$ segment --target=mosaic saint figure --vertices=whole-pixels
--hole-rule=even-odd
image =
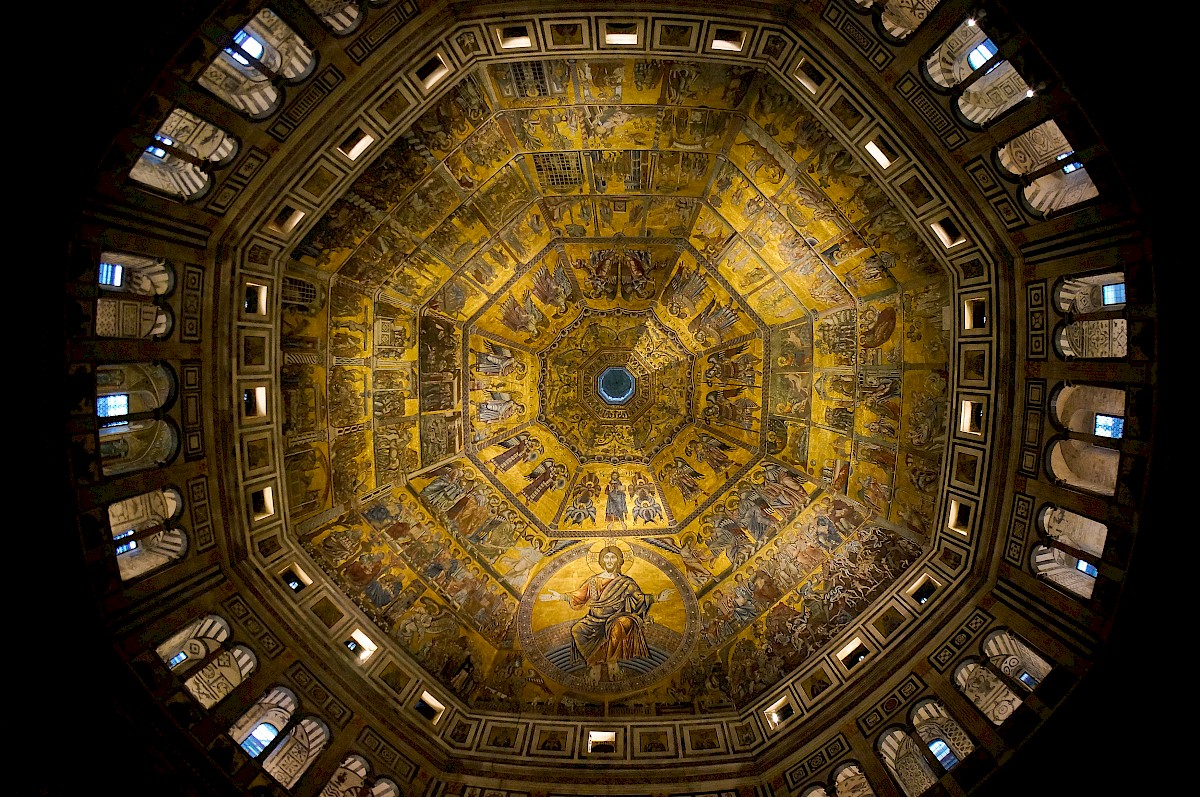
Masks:
[[[572,662],[592,668],[593,678],[598,679],[603,669],[616,662],[648,657],[649,650],[644,633],[644,626],[651,621],[648,615],[652,604],[669,600],[676,590],[667,587],[656,595],[645,594],[636,580],[622,572],[625,555],[619,547],[610,545],[603,548],[597,557],[602,570],[585,580],[575,591],[564,594],[551,589],[538,596],[541,601],[565,601],[574,609],[588,608],[586,614],[573,624],[571,630]]]
[[[614,470],[611,474],[609,483],[605,489],[606,497],[606,522],[624,522],[627,514],[627,494],[623,483],[620,478],[619,472]]]

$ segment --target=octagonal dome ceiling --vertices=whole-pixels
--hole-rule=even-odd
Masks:
[[[282,375],[289,504],[293,529],[320,567],[418,663],[471,707],[587,715],[602,703],[620,702],[678,710],[734,710],[768,691],[858,616],[919,556],[929,535],[946,434],[950,310],[947,275],[874,179],[789,92],[763,71],[702,61],[586,60],[497,63],[470,72],[375,161],[311,231],[295,254],[298,268],[333,275],[325,301],[284,305]]]

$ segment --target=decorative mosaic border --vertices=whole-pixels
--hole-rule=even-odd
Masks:
[[[976,608],[972,614],[963,622],[946,643],[937,649],[929,658],[930,663],[937,672],[944,672],[963,649],[982,631],[990,625],[994,617],[981,609]]]

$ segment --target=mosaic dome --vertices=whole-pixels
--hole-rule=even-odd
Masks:
[[[321,442],[288,449],[292,507],[329,475],[334,501],[348,510],[305,531],[306,548],[334,580],[452,692],[475,707],[529,708],[547,701],[566,706],[624,697],[645,704],[737,709],[777,684],[844,627],[919,556],[928,533],[947,430],[949,315],[948,275],[879,186],[790,92],[767,74],[742,67],[685,60],[548,60],[471,71],[385,151],[313,229],[297,250],[300,262],[334,275],[328,304],[317,311],[284,310],[284,352],[309,339],[328,341],[333,368],[284,361],[287,425],[298,432],[308,421],[301,396],[329,378],[328,415],[340,432],[329,451]],[[641,595],[673,590],[637,619],[637,644],[604,660],[604,677],[588,678],[579,650],[570,665],[569,628],[591,616],[583,597],[568,611],[549,614],[541,602],[551,573],[572,572],[582,585],[593,575],[577,566],[607,538],[626,538],[624,559]],[[745,669],[751,654],[768,665]]]

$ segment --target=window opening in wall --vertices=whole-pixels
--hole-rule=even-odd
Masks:
[[[180,651],[172,656],[167,662],[168,668],[174,669],[182,663],[188,658],[187,653],[183,651]]]
[[[766,709],[764,713],[772,727],[777,727],[782,724],[793,716],[795,711],[790,702],[784,697]]]
[[[240,47],[246,54],[257,60],[261,60],[264,50],[263,44],[243,30],[239,30],[234,39],[234,43]],[[240,53],[231,48],[226,48],[225,52],[229,54],[233,59],[244,66],[250,66],[249,60]]]
[[[1123,417],[1107,415],[1098,413],[1095,417],[1094,432],[1096,436],[1117,439],[1121,438],[1123,434]]]
[[[989,38],[985,38],[967,57],[968,64],[973,70],[979,68],[996,54],[998,48]]]
[[[946,743],[942,739],[938,738],[928,742],[928,747],[942,765],[945,770],[950,770],[959,763],[957,758]]]
[[[1077,161],[1065,164],[1062,168],[1063,174],[1068,174],[1083,167],[1082,163]],[[1074,153],[1068,152],[1056,156],[1056,160],[1062,161],[1070,157]]]
[[[107,263],[102,262],[99,266],[99,271],[98,280],[99,284],[114,287],[120,287],[123,282],[123,266],[119,264]]]
[[[1098,571],[1095,566],[1083,560],[1077,560],[1075,566],[1077,570],[1089,576],[1094,578],[1098,576]]]
[[[612,731],[590,731],[588,739],[588,753],[611,753],[616,752],[616,734]]]
[[[415,711],[435,725],[440,718],[445,709],[443,704],[442,704],[426,691],[422,693],[415,705]]]
[[[1022,671],[1018,677],[1020,681],[1031,689],[1035,688],[1039,682],[1036,678],[1026,671]]]
[[[164,159],[168,152],[162,147],[152,145],[146,147],[146,152],[159,159]],[[154,137],[158,141],[170,147],[175,144],[174,140],[168,136],[156,133]]]
[[[1126,300],[1125,295],[1125,284],[1122,282],[1102,286],[1102,304],[1107,305],[1124,304]]]
[[[605,43],[609,45],[635,45],[639,43],[638,27],[636,23],[627,23],[605,22]]]
[[[345,647],[355,654],[360,661],[366,661],[375,651],[377,647],[369,637],[359,629],[355,629],[352,633],[350,638],[344,641]]]
[[[265,748],[278,734],[278,729],[273,725],[264,722],[255,727],[241,744],[242,748],[253,758],[258,756]]]
[[[97,398],[97,415],[103,418],[110,417],[123,416],[129,414],[129,395],[121,393],[102,396]]]
[[[288,587],[297,593],[303,590],[309,583],[306,576],[299,575],[295,568],[288,568],[280,575]]]
[[[128,542],[119,544],[116,549],[116,554],[120,555],[128,553],[134,550],[138,547],[138,543],[135,539]],[[113,539],[118,540],[132,536],[135,532],[132,528],[118,534],[114,535]]]
[[[918,604],[925,604],[932,596],[936,590],[936,584],[930,580],[927,580],[913,592],[913,597]]]

